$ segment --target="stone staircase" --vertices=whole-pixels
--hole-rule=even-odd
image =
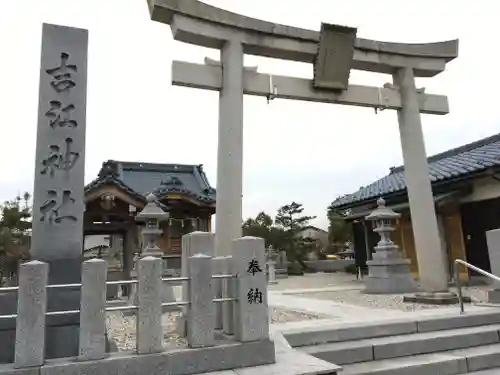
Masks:
[[[500,313],[497,309],[462,314],[451,314],[425,315],[413,320],[380,320],[362,324],[356,323],[333,324],[329,326],[311,327],[306,329],[286,330],[282,332],[287,341],[293,348],[342,367],[341,375],[452,375],[457,374],[500,375]]]

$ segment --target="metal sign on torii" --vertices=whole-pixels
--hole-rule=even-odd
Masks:
[[[449,112],[447,96],[429,94],[415,86],[415,77],[432,77],[444,71],[447,63],[458,56],[458,40],[425,44],[388,43],[356,38],[356,29],[335,25],[323,24],[320,32],[282,25],[251,18],[217,8],[195,0],[147,0],[152,20],[170,25],[175,40],[221,51],[220,63],[206,58],[205,65],[176,61],[172,64],[172,85],[219,91],[219,108],[216,215],[216,256],[230,255],[232,238],[241,237],[243,158],[243,94],[276,99],[287,99],[329,103],[397,110],[404,164],[421,285],[426,292],[447,291],[447,278],[445,257],[441,252],[441,245],[427,163],[420,113],[443,115]],[[244,53],[254,55],[314,64],[314,80],[258,73],[257,68],[243,67]],[[380,87],[347,84],[351,69],[391,74],[394,82]]]

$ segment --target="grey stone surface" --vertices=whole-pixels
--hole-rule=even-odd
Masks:
[[[234,334],[234,326],[235,302],[231,301],[222,303],[222,321],[223,331],[225,334],[232,335]],[[222,296],[228,298],[235,298],[235,279],[222,279]],[[232,256],[227,256],[229,257],[224,257],[225,261],[223,267],[223,273],[229,275],[233,275],[233,265]]]
[[[451,292],[423,292],[412,295],[408,295],[403,297],[403,301],[405,302],[423,304],[448,305],[455,304],[459,303],[458,297],[455,293]],[[463,297],[463,302],[471,302],[471,299],[468,297]]]
[[[79,350],[79,359],[84,360],[99,359],[104,358],[106,351],[106,291],[107,265],[105,261],[101,259],[91,259],[84,262],[82,266],[82,279],[81,296],[80,319]]]
[[[35,186],[33,196],[33,217],[31,253],[32,258],[45,261],[53,259],[80,258],[83,245],[84,179],[85,155],[86,104],[87,64],[88,34],[87,30],[47,24],[43,24],[39,100],[35,173]]]
[[[407,293],[416,292],[418,287],[410,271],[410,261],[402,258],[401,253],[396,244],[392,241],[390,237],[394,229],[393,224],[401,215],[386,207],[384,199],[380,198],[377,202],[378,206],[366,219],[374,222],[376,227],[374,231],[380,235],[380,240],[375,248],[375,252],[370,260],[366,262],[369,269],[369,275],[364,278],[365,287],[364,292],[370,294],[386,294]]]
[[[320,326],[285,331],[284,335],[292,347],[304,346],[352,340],[359,340],[378,337],[409,334],[417,332],[417,325],[415,321],[407,320],[388,320],[381,322],[351,323],[344,322],[330,325],[331,326]]]
[[[43,24],[39,100],[33,204],[32,236],[30,253],[32,258],[50,263],[49,284],[79,283],[81,268],[81,250],[83,246],[84,178],[85,156],[86,102],[88,30],[47,24]],[[46,356],[50,358],[78,354],[78,315],[47,317],[47,333]],[[79,308],[80,300],[80,290],[49,290],[47,311],[75,310]]]
[[[219,275],[224,273],[226,257],[216,257],[212,259],[213,265],[213,275]],[[222,309],[223,309],[222,303],[217,303],[215,306],[215,329],[222,329],[223,327]],[[212,286],[213,290],[214,298],[222,298],[222,289],[223,279],[212,279]]]
[[[104,374],[111,375],[162,375],[166,374],[173,375],[188,375],[213,371],[227,370],[242,367],[266,365],[274,363],[276,356],[272,342],[268,341],[260,342],[224,344],[212,347],[193,349],[178,349],[167,352],[139,355],[127,354],[113,355],[103,360],[81,361],[75,361],[71,358],[48,361],[42,368],[36,368],[38,375],[100,375]],[[0,366],[0,375],[12,375],[16,374],[10,366]],[[32,375],[30,372],[25,375]]]
[[[486,231],[486,236],[488,252],[489,257],[490,261],[491,273],[497,276],[500,276],[500,229],[493,229],[495,230]],[[500,303],[500,283],[496,281],[493,281],[492,286],[493,290],[488,293],[488,302],[495,303]]]
[[[161,278],[163,269],[161,259],[147,256],[138,261],[137,271],[138,277],[137,300],[138,298],[137,323],[137,353],[142,354],[161,352],[163,349],[163,332],[161,324],[162,318],[161,296],[162,282]]]
[[[219,109],[217,167],[217,186],[215,252],[215,256],[231,256],[231,240],[241,237],[243,179],[243,111],[244,55],[242,42],[230,37],[222,46],[220,55],[223,72],[221,88],[219,92]]]
[[[141,230],[142,241],[143,247],[142,252],[142,256],[151,256],[160,258],[164,255],[158,245],[158,241],[163,231],[160,227],[160,223],[168,219],[169,217],[169,213],[164,211],[159,205],[157,201],[159,199],[153,194],[151,193],[147,195],[147,204],[140,213],[136,216],[136,220],[145,223]]]
[[[244,41],[253,54],[276,58],[311,63],[316,56],[319,37],[319,32],[261,20],[226,11],[198,1],[191,1],[187,3],[170,0],[148,0],[151,17],[154,20],[170,24],[175,31],[174,36],[176,40],[211,48],[219,48],[224,41],[237,36]],[[358,69],[390,74],[395,68],[408,65],[415,66],[417,75],[428,77],[437,74],[445,69],[445,63],[458,56],[458,40],[445,42],[414,45],[401,43],[390,43],[358,38],[355,42],[355,50],[353,58],[353,69]]]
[[[181,277],[189,277],[188,258],[199,253],[214,257],[214,233],[196,231],[183,236],[182,237],[182,245],[181,243],[182,250],[181,273]],[[187,308],[182,307],[182,316],[179,318],[177,326],[177,334],[184,337],[187,333],[186,327],[187,317]],[[189,292],[187,283],[184,283],[182,287],[182,300],[187,301],[189,297]]]
[[[16,328],[15,359],[15,368],[38,366],[42,365],[44,361],[45,345],[45,317],[47,301],[46,290],[49,269],[47,264],[39,261],[31,261],[20,266],[18,298],[18,306]]]
[[[215,305],[213,301],[212,275],[213,271],[213,258],[207,255],[201,254],[196,254],[189,258],[189,272],[191,276],[189,284],[189,299],[190,303],[189,308],[187,324],[187,338],[189,346],[193,348],[200,347],[213,346],[215,342],[214,330],[216,321],[216,312]]]
[[[266,267],[267,269],[268,284],[275,284],[277,283],[276,278],[276,268],[275,270],[276,262],[274,261],[267,261]]]
[[[267,339],[269,336],[269,320],[268,315],[267,284],[265,272],[265,246],[263,238],[249,237],[244,237],[239,239],[233,240],[232,254],[233,260],[233,271],[236,278],[236,294],[238,302],[235,306],[236,311],[235,316],[235,331],[236,339],[243,341],[255,341]]]

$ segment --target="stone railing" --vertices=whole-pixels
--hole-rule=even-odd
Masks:
[[[24,264],[20,268],[19,287],[0,288],[0,292],[16,291],[18,295],[17,315],[0,316],[5,319],[16,318],[16,338],[14,363],[0,365],[0,374],[17,374],[20,369],[31,369],[42,368],[46,375],[65,373],[84,373],[109,374],[163,373],[183,375],[273,363],[275,359],[274,345],[269,339],[269,326],[265,265],[264,242],[261,238],[245,237],[233,241],[232,257],[214,258],[206,252],[214,252],[207,244],[213,239],[213,234],[196,232],[183,238],[183,276],[175,278],[162,278],[163,267],[161,259],[147,256],[137,262],[137,280],[106,282],[108,264],[102,259],[91,259],[82,263],[82,284],[60,285],[47,285],[49,265],[35,260]],[[79,354],[77,358],[45,359],[46,316],[72,314],[80,314]],[[106,353],[106,311],[134,310],[137,317],[136,352]],[[187,347],[166,350],[163,346],[162,309],[166,306],[182,306],[186,332]],[[80,310],[47,312],[47,289],[81,287],[81,301]],[[135,283],[137,296],[135,305],[106,307],[106,284]],[[182,301],[162,302],[162,288],[168,283],[184,282]],[[224,265],[224,272],[218,272],[217,264]]]

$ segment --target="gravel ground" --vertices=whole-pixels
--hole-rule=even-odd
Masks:
[[[387,309],[406,311],[411,311],[438,308],[451,307],[448,305],[434,305],[407,303],[403,302],[404,295],[372,295],[364,294],[359,290],[346,290],[319,292],[303,293],[294,295],[306,298],[328,300],[339,303],[364,307]],[[468,288],[463,288],[463,295],[468,296],[472,299],[473,303],[481,302],[485,302],[486,298],[486,291],[484,287],[470,287]]]
[[[109,337],[115,341],[119,351],[127,351],[134,350],[136,345],[136,319],[134,315],[126,316],[119,312],[107,313],[107,328]],[[176,321],[180,316],[180,312],[170,312],[164,314],[163,323],[164,321],[164,346],[179,347],[185,346],[187,343],[185,339],[176,334]],[[271,308],[270,315],[271,324],[275,324],[298,321],[320,319],[320,316],[297,312]]]

